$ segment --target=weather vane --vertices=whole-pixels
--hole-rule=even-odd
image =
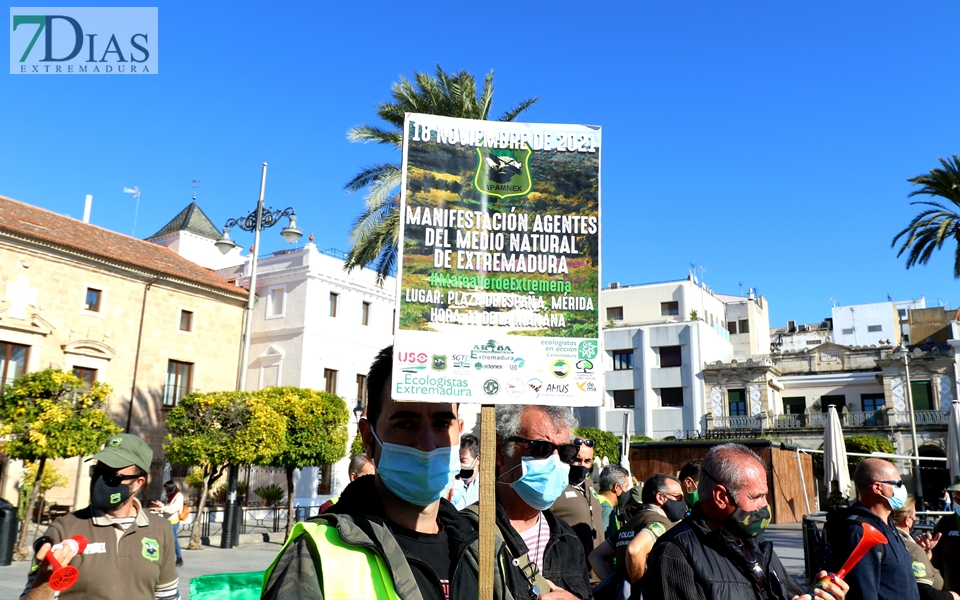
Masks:
[[[195,201],[197,197],[197,191],[200,186],[200,180],[198,179],[193,179],[192,182],[193,196],[193,200]]]
[[[133,188],[124,187],[122,192],[132,194],[136,201],[135,210],[135,214],[134,218],[133,227],[132,237],[135,237],[135,230],[139,204],[140,194],[140,190],[138,186],[134,186]]]

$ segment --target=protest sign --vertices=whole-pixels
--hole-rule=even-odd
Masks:
[[[401,223],[393,394],[397,400],[597,406],[602,402],[602,362],[599,344],[600,224],[600,127],[577,125],[537,124],[469,120],[408,113],[405,123],[400,219]]]

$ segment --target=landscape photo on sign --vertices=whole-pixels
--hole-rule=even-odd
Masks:
[[[600,128],[572,125],[520,124],[409,115],[404,160],[404,174],[398,327],[400,331],[451,332],[493,327],[498,335],[597,339],[599,332],[599,202]]]

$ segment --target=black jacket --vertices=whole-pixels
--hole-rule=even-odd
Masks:
[[[317,519],[334,521],[343,534],[347,523],[356,540],[357,544],[379,553],[394,575],[394,584],[401,598],[408,597],[410,591],[418,588],[423,600],[443,600],[444,596],[439,579],[434,580],[433,585],[417,585],[409,565],[418,558],[400,553],[397,543],[389,531],[389,525],[372,475],[357,479],[346,487],[337,503]],[[266,587],[262,598],[270,600],[322,599],[322,569],[315,569],[320,560],[306,536],[301,536],[284,549]],[[477,531],[448,501],[440,500],[438,522],[447,533],[450,547],[456,549],[456,562],[452,562],[453,570],[450,585],[450,598],[477,598],[479,591],[475,548],[471,548],[477,538]]]
[[[684,600],[698,598],[713,600],[789,600],[802,591],[789,576],[773,550],[772,544],[760,536],[741,540],[742,544],[751,551],[764,575],[764,585],[768,593],[764,594],[737,540],[724,528],[711,531],[698,503],[689,516],[661,537],[655,545],[648,562],[649,567],[642,580],[644,600]]]
[[[589,573],[586,566],[586,560],[580,540],[568,524],[548,511],[542,513],[550,530],[550,536],[544,552],[542,575],[551,582],[584,600],[592,598]],[[497,558],[507,560],[506,564],[512,564],[512,559],[529,552],[520,535],[512,526],[505,510],[498,502],[496,519],[498,528],[504,538],[503,552],[510,553]],[[517,591],[517,598],[521,597],[519,590],[528,589],[527,580],[518,568],[514,567],[510,571],[510,580],[507,584],[508,589]],[[550,590],[540,590],[544,594]]]
[[[869,550],[860,561],[844,578],[851,587],[847,595],[847,600],[919,600],[919,594],[912,566],[912,559],[897,531],[892,524],[886,522],[858,502],[849,508],[829,513],[827,526],[830,536],[827,570],[837,573],[863,536],[862,522],[870,523],[886,536],[887,543],[883,548],[882,557],[876,546]]]

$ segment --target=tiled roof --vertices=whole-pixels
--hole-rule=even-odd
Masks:
[[[195,202],[190,202],[192,203],[185,208],[168,223],[156,233],[146,239],[158,238],[163,235],[180,231],[187,231],[216,241],[221,238],[221,233],[202,210]]]
[[[247,291],[230,283],[222,277],[180,256],[168,248],[128,236],[5,197],[0,195],[0,233],[6,233],[39,241],[48,245],[80,253],[117,264],[140,268],[157,274],[226,292],[241,297],[247,297]]]

